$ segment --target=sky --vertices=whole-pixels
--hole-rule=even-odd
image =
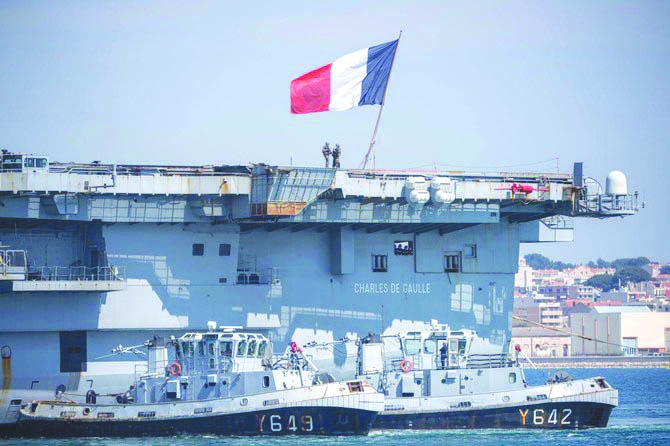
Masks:
[[[670,1],[484,1],[472,2],[320,1],[269,2],[176,1],[0,1],[0,148],[47,155],[53,160],[139,164],[245,164],[251,162],[319,166],[324,162],[320,150],[325,141],[342,145],[342,168],[358,167],[370,140],[379,106],[360,107],[349,111],[290,115],[289,81],[348,53],[395,39],[402,32],[378,136],[375,165],[379,168],[427,167],[454,170],[572,172],[573,161],[583,161],[585,174],[603,183],[611,169],[625,172],[630,191],[639,191],[645,206],[636,216],[604,220],[575,219],[575,242],[523,245],[522,252],[539,252],[550,257],[571,262],[639,256],[670,262],[670,187],[666,173],[670,166]]]

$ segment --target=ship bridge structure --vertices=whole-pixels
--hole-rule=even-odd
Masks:
[[[471,173],[459,171],[367,170],[253,165],[166,166],[52,162],[45,156],[4,152],[0,169],[0,339],[4,354],[13,358],[11,387],[18,384],[48,389],[60,383],[74,389],[91,379],[111,385],[122,376],[133,375],[136,358],[125,350],[109,359],[109,351],[119,345],[142,343],[148,331],[172,333],[204,327],[209,320],[263,332],[281,349],[288,340],[325,342],[375,332],[388,333],[419,329],[435,318],[455,327],[471,328],[501,347],[509,341],[514,279],[521,242],[572,241],[574,217],[603,218],[626,216],[637,212],[637,193],[628,193],[625,176],[616,170],[608,176],[605,187],[583,176],[581,163],[576,163],[572,173]],[[347,353],[330,351],[322,359],[337,367],[345,365]],[[41,345],[39,367],[29,352],[36,343]]]

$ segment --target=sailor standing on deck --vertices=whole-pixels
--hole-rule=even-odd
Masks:
[[[440,351],[441,367],[442,369],[446,369],[446,364],[448,348],[446,342],[443,342],[443,343],[439,351]]]

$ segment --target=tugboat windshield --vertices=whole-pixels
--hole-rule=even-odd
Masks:
[[[258,347],[258,350],[257,357],[264,357],[267,347],[267,342],[263,341],[262,341]]]
[[[406,355],[410,356],[415,355],[419,353],[421,348],[421,343],[420,339],[406,339],[405,342],[405,347]]]
[[[248,346],[247,356],[250,357],[254,357],[256,353],[256,347],[257,345],[255,340],[250,340]]]
[[[220,344],[220,348],[221,354],[222,356],[231,357],[232,357],[233,349],[233,342],[231,341],[222,341]]]
[[[242,357],[245,356],[247,348],[247,344],[246,340],[243,340],[239,342],[237,350],[237,355],[238,357]]]
[[[182,351],[185,357],[187,357],[192,356],[194,351],[193,347],[190,342],[182,342]]]
[[[467,343],[466,339],[459,339],[458,342],[459,354],[461,354],[461,355],[465,353]]]
[[[428,339],[424,341],[424,353],[429,354],[435,354],[437,350],[437,341],[434,339]]]

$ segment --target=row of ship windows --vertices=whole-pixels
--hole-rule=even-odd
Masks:
[[[449,272],[457,273],[462,271],[462,259],[463,255],[460,251],[448,252],[443,256],[444,272],[451,273]],[[388,256],[384,254],[372,254],[372,272],[388,272]],[[474,255],[465,254],[465,257],[476,258],[476,246],[473,245],[473,249]]]
[[[467,258],[477,258],[477,246],[473,244],[467,246],[463,254],[459,251],[450,252],[444,255],[444,272],[461,272],[461,259],[463,255]],[[388,255],[384,254],[372,254],[372,272],[388,272]],[[413,255],[413,245],[412,241],[402,242],[395,241],[394,244],[394,255]],[[195,242],[192,246],[192,256],[204,256],[205,251],[204,244]],[[219,256],[231,256],[231,245],[224,243],[219,245]]]
[[[205,250],[204,244],[200,243],[194,243],[192,246],[192,256],[204,256]],[[219,244],[219,256],[231,256],[231,245],[226,243],[221,243],[223,244]]]

